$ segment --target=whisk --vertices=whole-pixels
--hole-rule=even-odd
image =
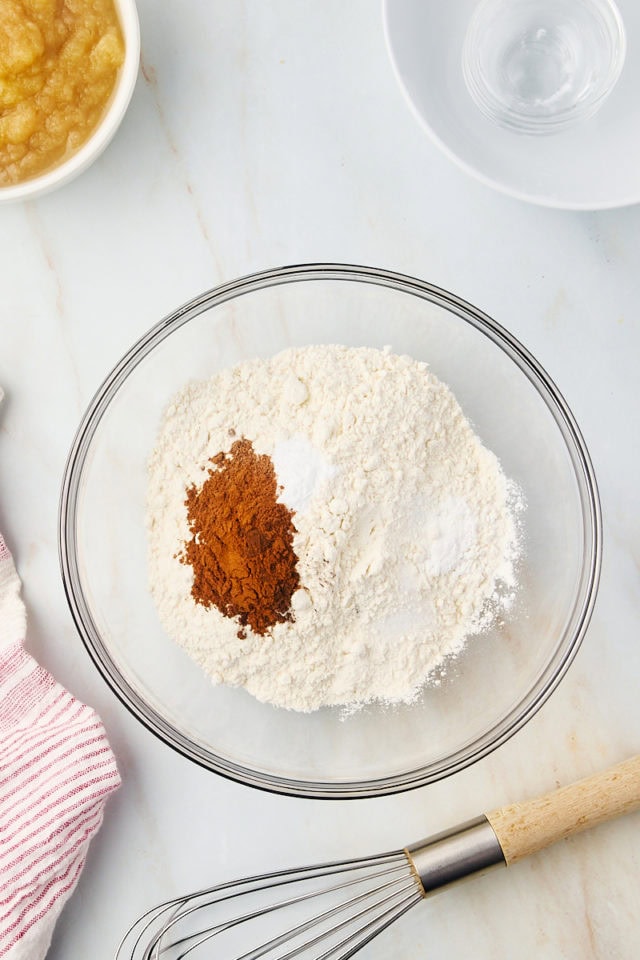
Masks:
[[[532,800],[506,806],[400,850],[379,855],[260,875],[218,885],[157,905],[134,923],[122,940],[115,960],[197,960],[209,956],[240,960],[325,960],[350,957],[424,898],[464,878],[483,873],[493,866],[509,865],[564,838],[640,807],[640,754],[608,770]]]

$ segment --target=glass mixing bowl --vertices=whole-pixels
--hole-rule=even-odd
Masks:
[[[601,555],[601,521],[596,483],[587,450],[571,412],[548,375],[518,341],[486,315],[454,295],[419,280],[383,270],[355,266],[318,264],[286,267],[249,276],[204,293],[158,323],[131,348],[99,388],[77,431],[65,469],[59,515],[59,545],[63,582],[77,628],[98,669],[125,705],[156,735],[191,760],[236,781],[284,794],[322,798],[347,798],[383,795],[425,785],[465,768],[503,743],[534,715],[563,677],[585,633],[596,595]],[[338,707],[302,714],[261,703],[241,689],[215,685],[161,627],[148,589],[145,520],[147,465],[164,408],[180,387],[250,358],[271,356],[286,347],[330,343],[393,349],[429,363],[433,373],[450,386],[481,439],[498,456],[507,475],[518,483],[526,499],[518,599],[505,621],[468,641],[438,686],[428,686],[417,703],[399,706],[370,705],[346,717]]]

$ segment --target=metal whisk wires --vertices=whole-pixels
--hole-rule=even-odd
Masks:
[[[423,898],[421,888],[403,852],[397,851],[368,858],[324,864],[257,876],[201,890],[157,906],[140,918],[125,935],[116,954],[116,960],[202,960],[206,957],[223,957],[227,960],[328,960],[332,958],[348,958]]]

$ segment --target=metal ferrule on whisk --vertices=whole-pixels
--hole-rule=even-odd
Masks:
[[[486,817],[480,816],[454,828],[413,844],[404,850],[412,869],[420,884],[425,897],[467,877],[482,873],[495,866],[506,866],[504,854],[494,831]]]

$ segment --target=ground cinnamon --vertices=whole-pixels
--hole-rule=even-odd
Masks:
[[[212,465],[202,486],[193,485],[187,489],[186,505],[191,536],[179,558],[193,568],[192,596],[196,602],[206,607],[216,606],[226,617],[237,618],[240,627],[237,635],[244,638],[247,625],[256,634],[263,635],[278,622],[292,621],[291,599],[299,584],[296,555],[293,549],[294,528],[291,510],[277,500],[278,490],[276,474],[270,456],[256,454],[250,441],[244,438],[233,442],[229,453],[221,452],[211,459]]]

